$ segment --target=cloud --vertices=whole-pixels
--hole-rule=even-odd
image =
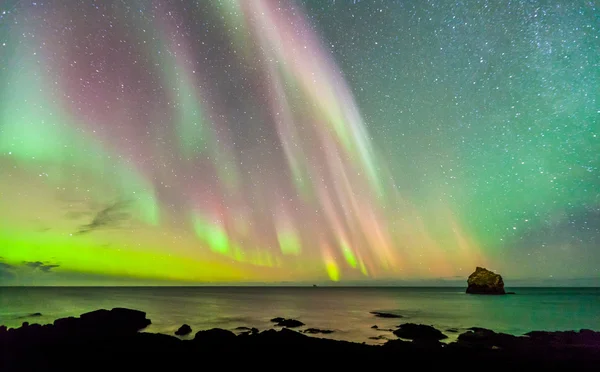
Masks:
[[[0,280],[13,279],[16,277],[15,270],[15,266],[1,262],[0,263]]]
[[[130,216],[126,209],[129,205],[129,203],[125,201],[118,201],[104,207],[100,211],[96,212],[91,222],[80,227],[78,231],[75,234],[79,235],[91,232],[98,229],[105,228],[114,228],[119,226],[121,222],[127,220]]]
[[[44,272],[50,272],[53,268],[57,268],[61,265],[56,264],[52,264],[44,263],[39,261],[29,262],[25,261],[22,263],[26,266],[35,270],[40,270]]]

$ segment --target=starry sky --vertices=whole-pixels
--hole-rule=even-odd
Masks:
[[[0,8],[0,284],[165,283],[242,283],[317,282],[326,283],[464,279],[479,265],[502,273],[506,280],[591,279],[600,277],[600,7],[596,1],[487,1],[247,0],[197,1],[153,0],[112,1],[4,0]]]

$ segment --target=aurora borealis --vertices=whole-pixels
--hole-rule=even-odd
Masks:
[[[49,1],[2,1],[0,19],[0,281],[24,283],[33,270],[39,283],[68,274],[185,282],[240,282],[321,281],[466,277],[476,266],[487,266],[513,278],[568,278],[597,277],[600,264],[600,10],[594,1],[312,1],[300,2],[261,0],[187,1]]]

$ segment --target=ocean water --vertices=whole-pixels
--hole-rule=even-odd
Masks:
[[[233,330],[239,326],[255,327],[261,330],[274,328],[269,319],[279,316],[301,320],[308,327],[335,330],[333,334],[320,336],[334,339],[381,344],[384,340],[374,340],[369,338],[383,335],[393,339],[392,333],[370,328],[375,324],[381,329],[389,329],[406,322],[432,325],[446,333],[452,341],[458,334],[447,330],[453,328],[461,332],[469,327],[477,326],[518,335],[533,330],[578,330],[584,328],[600,331],[600,288],[516,288],[517,295],[497,296],[477,296],[464,294],[464,288],[384,288],[361,287],[344,288],[334,287],[82,287],[2,287],[0,291],[0,323],[15,328],[24,321],[43,324],[50,323],[60,317],[75,316],[100,308],[126,307],[145,311],[153,323],[145,331],[171,334],[183,323],[189,324],[194,331],[216,327]],[[370,311],[388,312],[403,315],[402,319],[376,318]],[[43,314],[38,317],[27,317],[36,311]]]

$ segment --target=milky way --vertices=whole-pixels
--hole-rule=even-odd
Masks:
[[[518,278],[598,276],[600,234],[599,117],[600,55],[599,10],[592,2],[543,4],[512,1],[501,5],[483,1],[460,3],[325,1],[298,3],[265,0],[208,2],[140,1],[10,2],[0,8],[0,257],[19,282],[33,262],[52,268],[38,273],[40,277],[68,273],[190,282],[258,282],[465,277],[477,265],[485,265]]]

